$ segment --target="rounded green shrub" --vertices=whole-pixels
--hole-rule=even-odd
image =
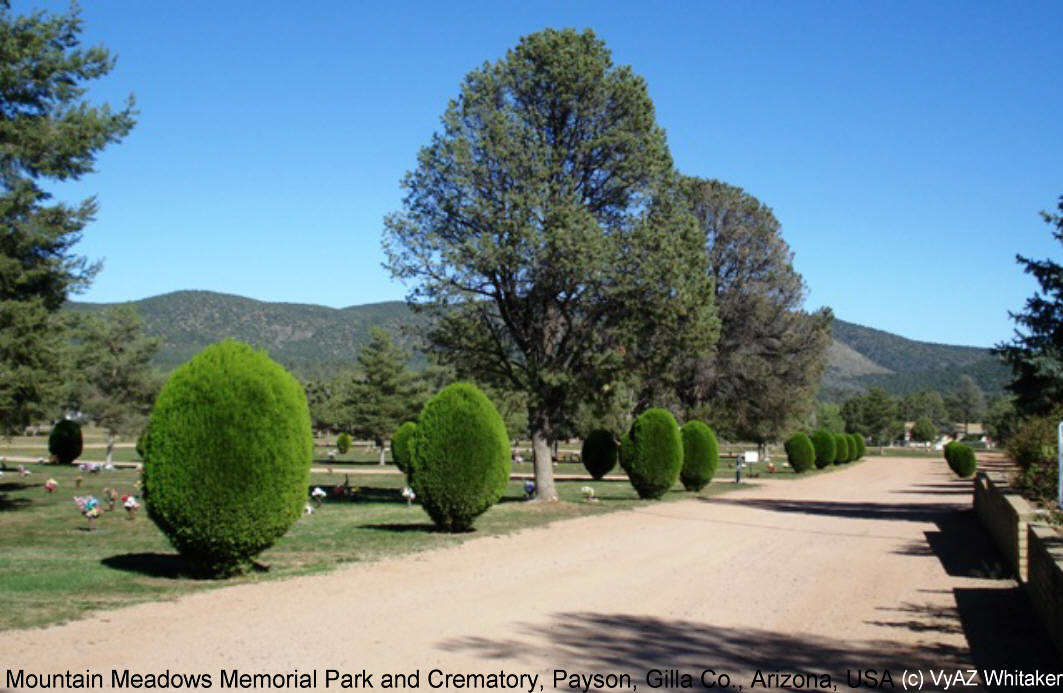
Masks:
[[[503,419],[491,401],[476,386],[469,383],[454,383],[444,388],[425,405],[420,415],[410,444],[413,488],[427,513],[440,528],[453,532],[470,529],[473,521],[500,499],[507,485],[510,472],[510,444]]]
[[[951,451],[946,450],[946,459],[950,468],[956,474],[962,478],[970,478],[975,472],[977,467],[976,456],[973,448],[969,445],[962,443],[955,442],[948,444],[952,446]]]
[[[340,454],[345,454],[351,449],[352,441],[351,436],[345,432],[341,432],[337,438],[336,443],[336,448]]]
[[[857,434],[847,434],[847,438],[849,442],[849,451],[851,460],[859,460],[864,456],[865,448],[862,437]]]
[[[237,572],[284,534],[300,516],[306,502],[313,448],[310,418],[305,394],[297,379],[263,352],[236,341],[227,340],[207,347],[172,373],[156,399],[150,418],[143,481],[148,514],[198,574],[222,576]]]
[[[816,457],[816,451],[812,441],[806,433],[798,432],[786,440],[784,447],[787,454],[788,461],[795,473],[800,473],[810,470],[815,463]]]
[[[417,428],[417,424],[411,421],[402,423],[391,438],[391,450],[393,463],[402,471],[408,474],[410,473],[410,444]]]
[[[716,472],[719,459],[717,438],[713,430],[702,421],[688,421],[680,430],[683,450],[683,460],[680,475],[680,480],[687,491],[697,492],[710,483]]]
[[[951,468],[953,464],[953,455],[955,447],[959,444],[955,441],[950,441],[943,446],[943,456],[946,461]]]
[[[811,438],[815,451],[815,464],[817,468],[822,469],[828,466],[834,462],[836,456],[837,446],[833,434],[825,430],[817,430],[812,434]]]
[[[834,436],[836,448],[834,462],[837,464],[845,463],[850,461],[849,444],[847,437],[843,434],[835,434]]]
[[[64,418],[55,425],[49,435],[48,444],[49,453],[61,464],[70,464],[81,455],[83,448],[83,441],[81,427],[77,422]]]
[[[661,497],[676,483],[683,465],[683,444],[678,424],[670,412],[661,408],[650,408],[637,417],[623,443],[621,463],[640,498],[656,499]]]
[[[616,466],[618,457],[618,446],[612,433],[603,429],[597,429],[588,434],[583,443],[581,454],[581,459],[585,468],[593,479],[600,480]]]

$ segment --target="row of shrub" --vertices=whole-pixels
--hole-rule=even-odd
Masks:
[[[581,452],[581,459],[589,475],[596,480],[603,479],[619,462],[640,497],[651,499],[660,498],[679,480],[688,491],[698,492],[711,481],[717,470],[719,458],[717,438],[711,428],[701,421],[690,421],[680,427],[670,412],[661,408],[652,408],[638,416],[630,429],[618,444],[611,432],[603,429],[592,431],[584,440]]]
[[[786,440],[784,447],[787,454],[788,462],[796,473],[802,473],[809,470],[814,466],[820,470],[834,464],[841,464],[861,459],[866,453],[866,444],[862,436],[855,434],[839,434],[817,429],[811,436],[803,432],[796,433]]]

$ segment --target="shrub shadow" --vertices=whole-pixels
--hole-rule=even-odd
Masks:
[[[438,533],[442,531],[433,524],[421,522],[422,523],[376,523],[359,525],[359,528],[398,533],[420,532],[431,533]]]
[[[168,554],[146,552],[115,555],[102,559],[101,564],[107,567],[127,572],[136,573],[149,577],[172,579],[197,577],[184,559],[179,554]]]

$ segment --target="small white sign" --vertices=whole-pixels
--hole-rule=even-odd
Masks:
[[[746,464],[758,463],[759,459],[759,455],[757,451],[746,451],[743,455],[744,460]]]

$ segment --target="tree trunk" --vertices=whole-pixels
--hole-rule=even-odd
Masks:
[[[536,491],[536,499],[540,501],[557,501],[558,498],[554,483],[552,452],[546,426],[539,425],[533,427],[531,432],[534,463],[534,468]]]
[[[112,429],[108,433],[108,439],[106,451],[106,464],[110,465],[112,462],[113,453],[115,442],[115,433]]]
[[[386,465],[386,447],[385,443],[381,442],[380,441],[379,448],[380,446],[379,465]]]

